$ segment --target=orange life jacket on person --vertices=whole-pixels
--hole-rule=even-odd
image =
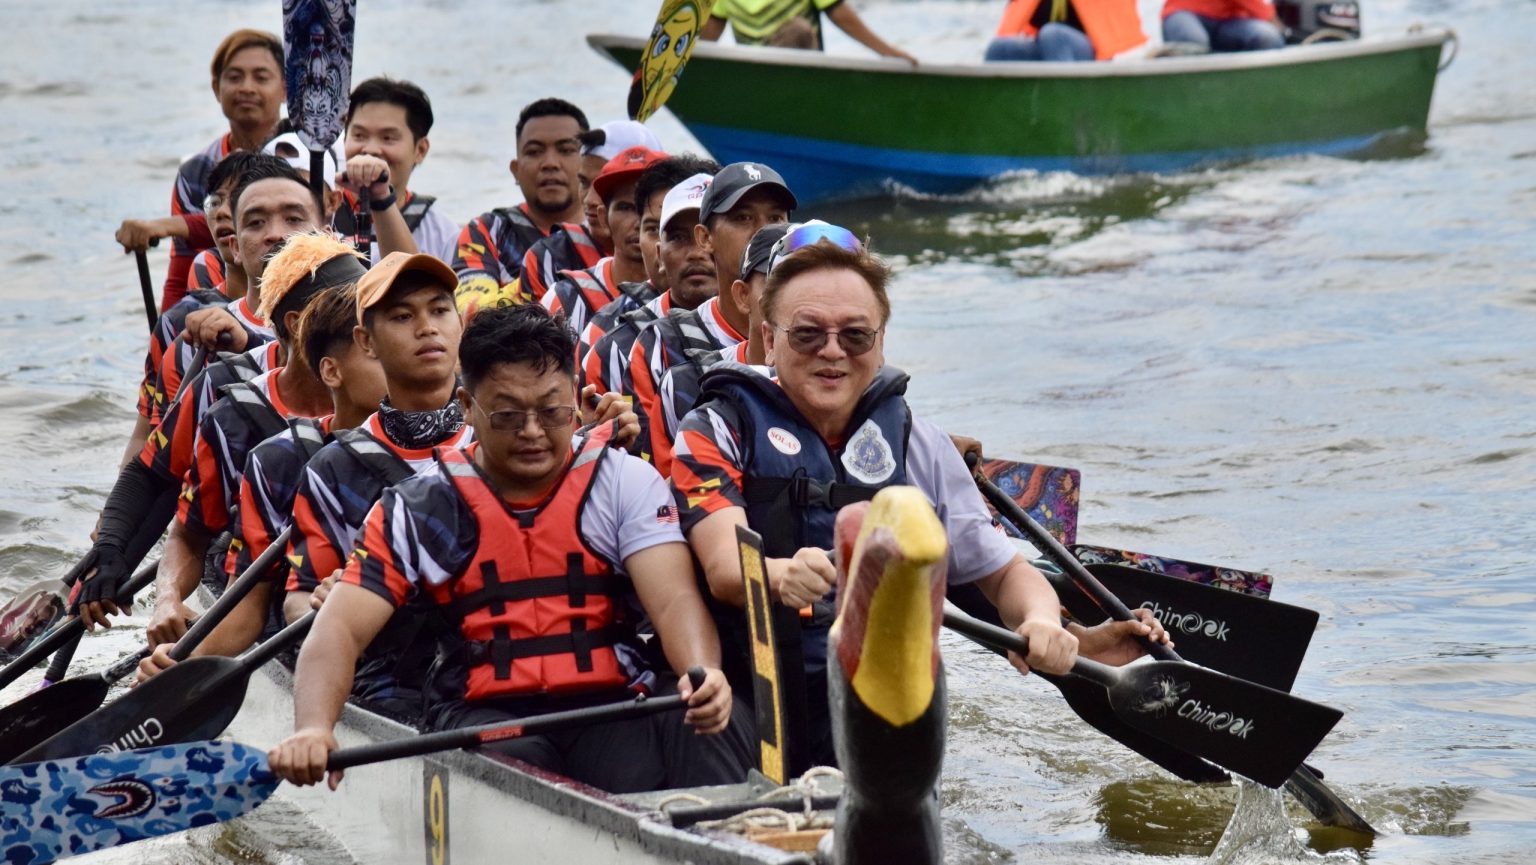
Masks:
[[[589,434],[548,500],[534,510],[514,514],[465,451],[443,448],[435,452],[441,469],[470,508],[478,524],[479,548],[460,577],[428,589],[451,621],[457,623],[467,646],[466,698],[472,700],[519,695],[578,693],[623,688],[629,679],[613,646],[626,635],[617,598],[623,581],[611,564],[596,554],[580,535],[581,514],[614,427],[609,423]]]
[[[1071,5],[1094,49],[1096,60],[1106,60],[1144,43],[1149,40],[1142,28],[1135,0],[1071,0]],[[995,35],[1003,37],[1024,35],[1034,37],[1039,30],[1031,23],[1041,3],[1050,0],[1010,0]]]

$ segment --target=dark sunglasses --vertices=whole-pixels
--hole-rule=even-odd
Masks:
[[[855,327],[835,330],[806,326],[787,328],[774,324],[774,328],[785,333],[790,347],[798,353],[812,355],[822,350],[830,337],[835,336],[842,350],[850,356],[857,356],[867,353],[874,347],[880,328]]]
[[[520,432],[525,428],[530,417],[535,418],[539,426],[545,429],[556,429],[572,424],[577,409],[573,406],[563,406],[549,407],[533,410],[509,410],[487,411],[472,399],[473,406],[489,419],[491,430],[510,432]]]

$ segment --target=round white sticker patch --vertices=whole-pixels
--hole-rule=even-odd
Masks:
[[[792,456],[798,454],[802,448],[801,443],[797,437],[788,431],[778,427],[770,427],[767,432],[767,438],[774,448],[786,455]]]

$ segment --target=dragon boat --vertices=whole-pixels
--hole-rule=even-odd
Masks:
[[[1068,171],[1084,174],[1174,171],[1216,162],[1305,153],[1344,155],[1366,152],[1386,140],[1423,138],[1436,77],[1455,55],[1443,56],[1456,37],[1449,29],[1422,28],[1395,36],[1294,46],[1272,51],[1124,60],[1104,63],[1008,63],[912,66],[892,59],[833,56],[814,51],[698,43],[666,106],[717,160],[766,162],[781,173],[802,203],[879,194],[896,184],[924,193],[954,193],[1013,171]],[[637,68],[646,40],[594,33],[588,45],[628,72]]]

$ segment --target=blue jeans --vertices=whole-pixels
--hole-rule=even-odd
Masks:
[[[1059,23],[1047,23],[1040,29],[1036,39],[1025,36],[997,37],[987,47],[984,59],[989,62],[1002,61],[1050,61],[1057,62],[1094,61],[1094,50],[1086,35],[1081,31],[1068,25]]]
[[[1270,22],[1248,18],[1222,19],[1210,18],[1187,11],[1178,11],[1162,20],[1162,35],[1165,43],[1181,42],[1199,45],[1216,52],[1229,52],[1276,49],[1283,47],[1284,41],[1278,29]]]

